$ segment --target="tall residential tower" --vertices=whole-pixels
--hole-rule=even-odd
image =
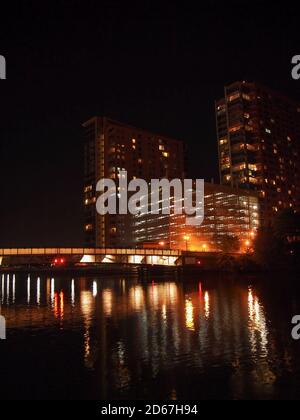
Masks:
[[[96,211],[96,184],[100,179],[107,178],[115,180],[117,185],[121,171],[127,170],[128,174],[128,181],[138,178],[146,180],[166,178],[171,179],[184,177],[184,161],[185,157],[184,144],[180,141],[133,127],[104,117],[94,117],[83,124],[84,134],[85,177],[84,181],[85,229],[85,240],[86,246],[105,248],[112,247],[129,247],[134,245],[132,220],[130,216],[115,215],[99,216]]]
[[[300,106],[291,100],[257,83],[237,82],[225,87],[224,97],[216,103],[216,115],[221,184],[236,187],[257,190],[261,196],[262,222],[267,225],[277,212],[285,208],[300,209],[300,172]]]

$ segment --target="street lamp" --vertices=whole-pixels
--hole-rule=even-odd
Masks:
[[[184,239],[186,243],[186,251],[188,251],[188,243],[190,240],[190,236],[186,235],[185,234]]]

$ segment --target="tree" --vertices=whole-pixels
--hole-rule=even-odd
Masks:
[[[227,254],[233,254],[239,252],[240,248],[240,243],[239,238],[235,236],[226,235],[224,236],[216,236],[216,240],[220,245],[220,249],[222,253]]]
[[[262,267],[268,269],[286,268],[291,268],[295,269],[299,264],[299,241],[296,239],[300,237],[300,215],[292,210],[282,210],[274,219],[271,225],[260,230],[258,233],[254,246],[254,260]]]

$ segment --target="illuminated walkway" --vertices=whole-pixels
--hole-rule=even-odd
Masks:
[[[91,264],[100,263],[147,265],[157,265],[176,266],[183,252],[177,250],[143,249],[113,249],[109,248],[105,249],[95,248],[4,248],[0,248],[0,265],[8,263],[16,263],[13,261],[18,260],[23,263],[26,261],[30,264],[46,262],[54,262],[57,257],[62,257],[68,262]]]

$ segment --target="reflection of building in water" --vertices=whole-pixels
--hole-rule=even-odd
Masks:
[[[112,315],[113,303],[113,294],[111,289],[104,289],[102,293],[103,305],[103,309],[104,315],[109,317]]]
[[[249,328],[249,336],[251,345],[251,349],[253,353],[257,352],[259,348],[262,353],[267,355],[268,349],[268,332],[264,309],[260,303],[258,297],[253,292],[251,288],[249,288],[248,297],[249,319],[248,330]]]
[[[187,299],[185,302],[185,309],[186,325],[187,329],[192,330],[190,331],[195,331],[194,318],[194,309],[193,304],[191,300]]]
[[[167,372],[170,367],[183,364],[193,366],[195,373],[222,366],[226,366],[236,397],[246,383],[250,372],[257,387],[266,382],[273,386],[274,377],[268,361],[275,357],[276,345],[270,346],[270,334],[263,305],[254,290],[226,282],[208,287],[205,281],[201,285],[195,282],[185,283],[166,282],[142,284],[136,281],[103,280],[96,282],[92,279],[71,279],[64,281],[58,278],[53,281],[31,276],[31,305],[27,306],[27,278],[22,282],[16,279],[16,305],[13,306],[11,297],[7,300],[7,291],[12,297],[12,276],[8,288],[6,276],[1,278],[1,300],[4,304],[2,312],[11,328],[55,326],[60,329],[64,326],[77,326],[72,331],[80,336],[84,361],[87,368],[95,370],[101,390],[101,394],[109,398],[111,389],[123,389],[139,382],[143,376],[152,379]],[[170,391],[177,388],[169,377]],[[243,360],[248,357],[248,365],[243,367]]]
[[[95,305],[92,292],[88,291],[81,291],[80,298],[80,302],[81,310],[84,320],[84,354],[85,364],[88,368],[92,368],[94,363],[94,359],[95,353],[91,346],[91,336],[90,330],[92,325],[93,319],[93,314],[95,309]]]

